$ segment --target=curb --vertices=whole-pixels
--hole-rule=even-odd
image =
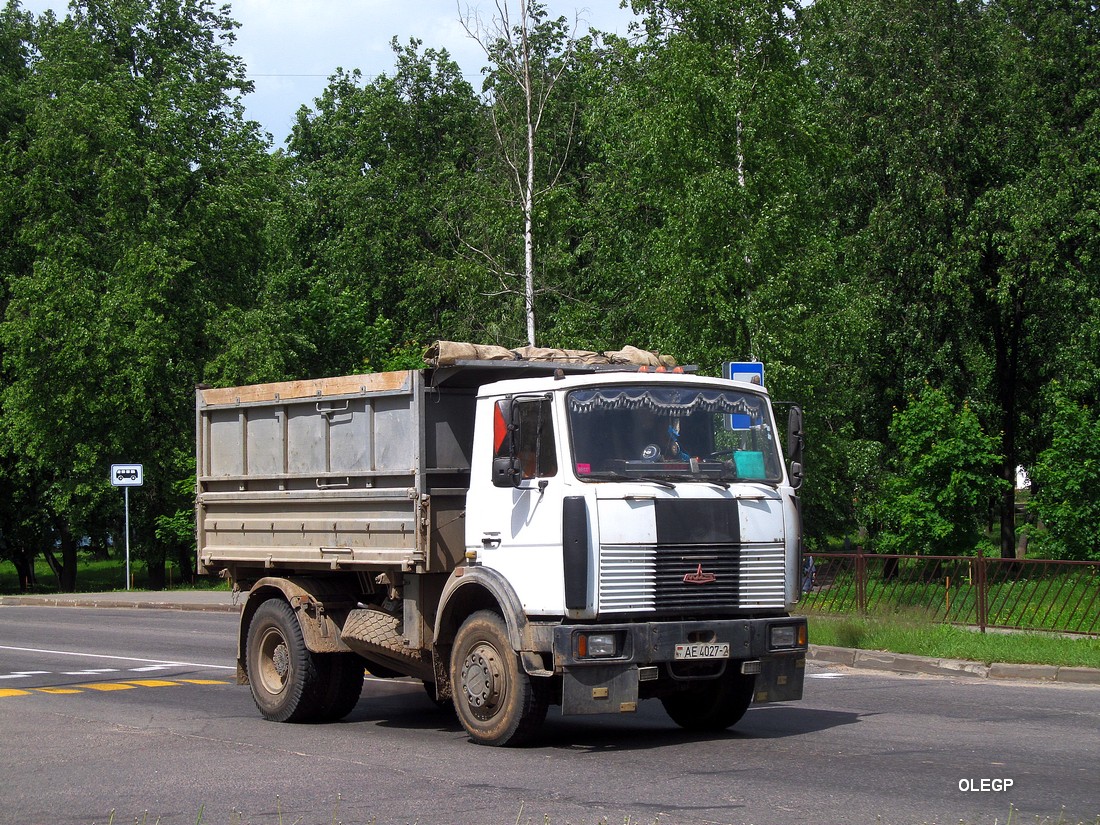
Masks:
[[[936,658],[894,653],[815,645],[810,645],[806,660],[818,664],[840,666],[866,670],[877,670],[909,675],[959,676],[1002,680],[1027,680],[1079,685],[1100,685],[1100,669],[1029,664],[995,663],[989,665],[974,661]]]
[[[6,596],[0,597],[0,606],[42,606],[88,608],[139,609],[161,609],[206,612],[221,612],[240,613],[242,604],[233,604],[228,601],[229,594],[225,594],[227,600],[219,601],[186,601],[150,598],[146,595],[138,598],[119,598],[115,596],[102,597],[96,596]]]

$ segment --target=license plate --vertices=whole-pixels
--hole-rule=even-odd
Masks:
[[[691,643],[689,644],[676,644],[675,649],[675,660],[719,659],[730,658],[730,643]]]

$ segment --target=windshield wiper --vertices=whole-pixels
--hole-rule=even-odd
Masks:
[[[777,488],[779,486],[778,482],[774,480],[754,478],[731,477],[724,481],[728,486],[729,483],[748,484],[757,484],[773,488]]]
[[[587,474],[582,477],[587,480],[626,481],[646,482],[655,484],[670,489],[674,489],[675,485],[667,480],[656,477],[628,475],[612,471],[605,471],[603,472]]]
[[[723,480],[688,474],[678,474],[670,477],[680,481],[694,482],[711,484],[728,490],[730,486],[729,482]]]

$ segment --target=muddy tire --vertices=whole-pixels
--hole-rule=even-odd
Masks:
[[[669,717],[681,727],[693,731],[721,731],[734,725],[742,718],[752,701],[755,684],[755,676],[728,672],[718,679],[696,682],[689,689],[666,696],[661,700]]]
[[[547,711],[547,688],[544,682],[530,677],[523,669],[509,642],[505,622],[499,615],[490,611],[479,611],[470,616],[462,625],[456,637],[451,654],[450,673],[457,716],[475,743],[496,746],[515,746],[527,741],[543,722]]]
[[[301,722],[314,720],[322,709],[322,676],[317,659],[305,646],[300,626],[290,606],[280,599],[269,599],[257,609],[249,625],[246,642],[246,669],[254,701],[265,719],[282,722]]]
[[[319,666],[322,696],[319,711],[316,716],[317,721],[338,721],[348,715],[357,704],[360,698],[364,681],[365,661],[357,655],[348,653],[315,656]]]

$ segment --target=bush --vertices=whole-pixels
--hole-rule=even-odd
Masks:
[[[1036,550],[1046,557],[1100,561],[1100,419],[1089,409],[1059,394],[1054,401],[1055,413],[1051,446],[1042,452],[1031,473],[1033,494],[1030,505],[1047,530],[1035,533]]]
[[[1002,458],[996,453],[995,440],[984,432],[974,411],[966,403],[956,410],[943,391],[927,386],[919,396],[912,399],[905,409],[894,413],[889,433],[896,450],[896,456],[884,483],[881,497],[875,509],[881,531],[877,538],[877,549],[884,553],[953,555],[971,551],[980,539],[982,518],[989,502],[1006,484],[996,474]]]

